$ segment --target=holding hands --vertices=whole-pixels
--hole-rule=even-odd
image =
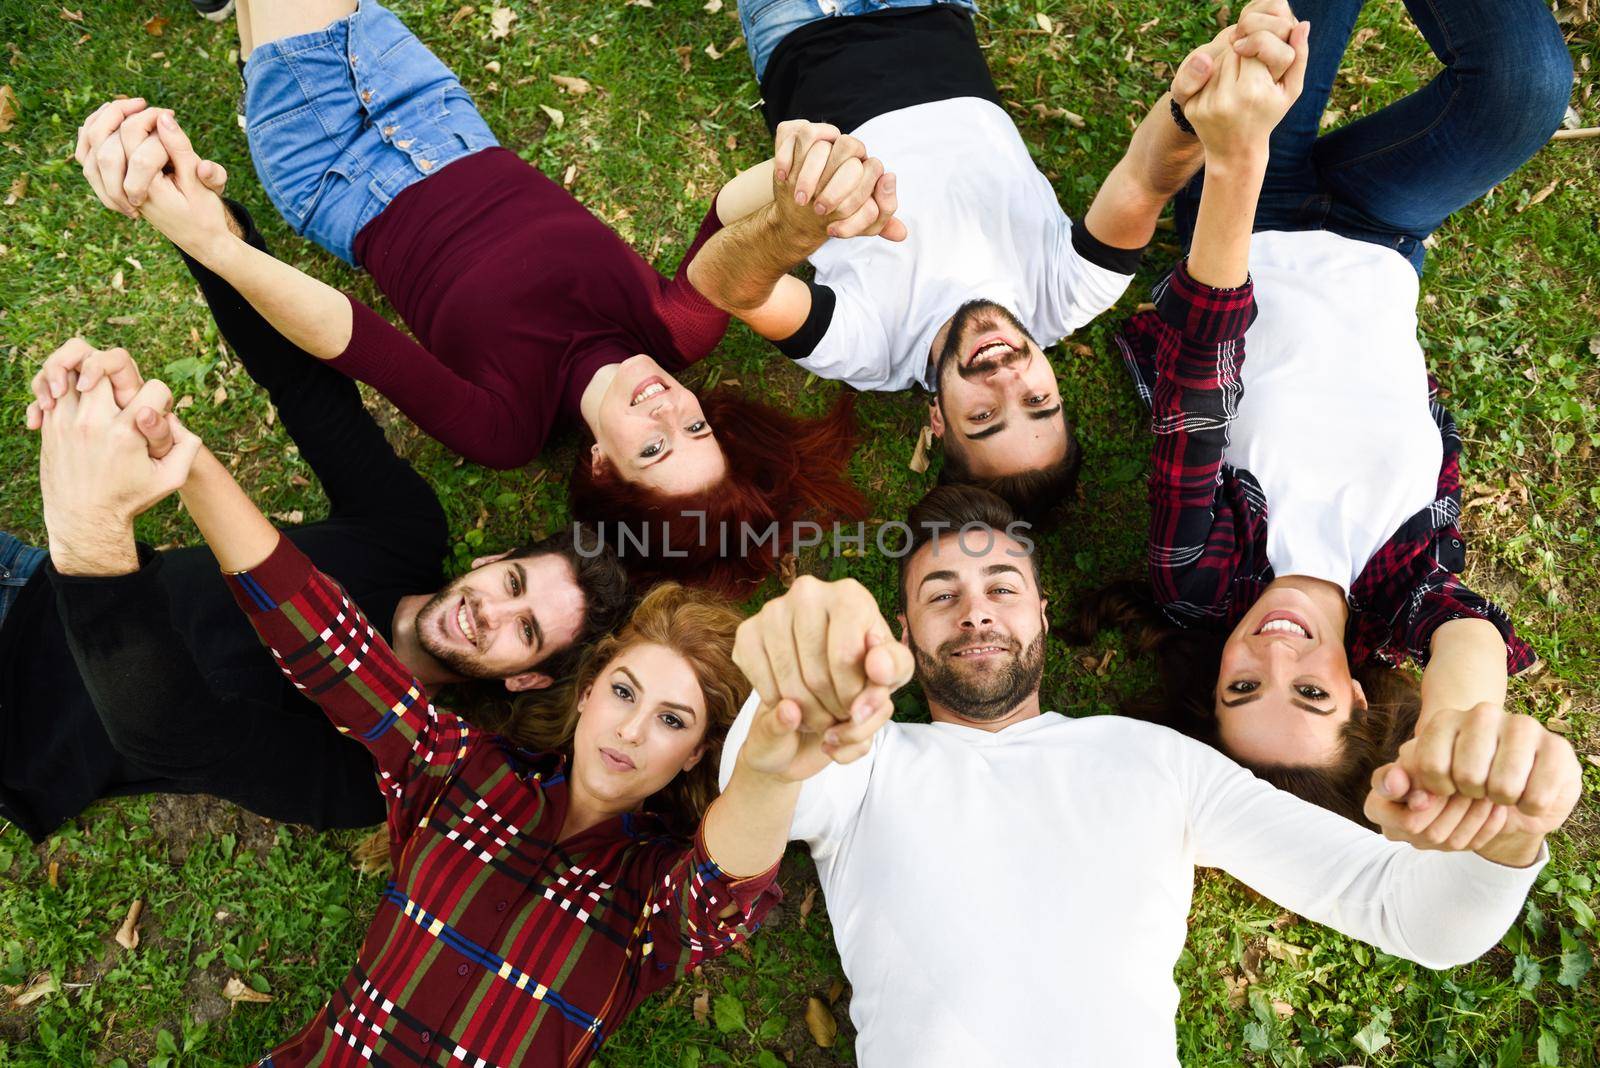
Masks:
[[[1474,851],[1494,862],[1520,867],[1534,862],[1545,836],[1562,825],[1575,807],[1582,790],[1581,768],[1571,745],[1527,715],[1507,715],[1499,704],[1486,702],[1463,710],[1439,710],[1420,722],[1416,736],[1400,748],[1396,761],[1375,770],[1365,809],[1367,817],[1382,828],[1385,836],[1421,849]]]
[[[1309,22],[1293,22],[1284,0],[1265,0],[1247,8],[1238,25],[1223,31],[1211,44],[1195,50],[1180,68],[1173,84],[1173,96],[1205,147],[1208,166],[1223,160],[1252,160],[1263,157],[1272,131],[1301,94],[1308,58]],[[1195,88],[1203,73],[1203,85]]]
[[[781,224],[794,233],[812,238],[819,244],[828,237],[880,236],[891,241],[901,241],[908,235],[904,223],[894,217],[898,208],[894,174],[885,172],[882,161],[869,156],[861,140],[841,133],[836,126],[793,119],[778,125],[775,135],[773,162],[773,203]]]
[[[40,482],[51,555],[57,569],[68,574],[103,574],[136,570],[137,560],[132,537],[132,519],[184,485],[202,443],[170,413],[171,393],[161,381],[143,381],[125,350],[98,351],[76,338],[53,353],[34,382],[35,400],[29,407],[28,426],[41,430]]]

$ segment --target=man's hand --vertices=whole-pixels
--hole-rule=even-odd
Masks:
[[[42,420],[40,482],[52,558],[59,571],[71,574],[117,573],[133,570],[137,565],[133,551],[132,520],[139,514],[182,486],[201,443],[169,413],[171,392],[158,380],[144,383],[125,410],[118,410],[111,380],[104,377],[94,388],[80,394],[74,380]],[[152,442],[165,451],[159,459],[151,457]]]
[[[907,233],[904,224],[894,217],[898,207],[894,175],[885,172],[882,161],[868,156],[861,140],[840,133],[835,126],[791,119],[779,125],[775,137],[773,176],[773,207],[781,228],[817,247],[828,237],[880,236],[893,241],[903,240]]]
[[[97,350],[81,338],[73,338],[52,353],[32,380],[31,387],[35,400],[28,405],[26,419],[28,430],[38,430],[42,425],[44,413],[53,410],[56,399],[64,395],[75,379],[77,391],[83,392],[93,388],[102,378],[111,381],[115,403],[119,409],[126,408],[144,385],[144,379],[126,349]]]
[[[170,172],[171,162],[168,151],[157,131],[162,116],[172,118],[172,111],[147,107],[143,98],[110,101],[91,115],[80,128],[75,153],[85,177],[103,204],[131,218],[138,218],[155,177]],[[227,172],[220,164],[200,159],[196,169],[200,182],[220,196],[227,182]]]
[[[800,713],[800,729],[817,734],[869,714],[857,700],[871,687],[882,687],[891,692],[911,679],[914,664],[908,648],[896,641],[873,596],[855,580],[823,582],[811,576],[801,576],[784,595],[771,601],[738,628],[733,657],[765,704],[776,710],[780,703],[791,703]]]
[[[223,244],[238,237],[231,215],[217,191],[200,176],[202,161],[195,152],[189,139],[170,113],[162,112],[156,122],[156,134],[170,161],[170,173],[155,174],[140,213],[164,235],[197,260],[210,264]]]
[[[739,763],[750,770],[784,782],[800,782],[816,774],[830,763],[850,763],[869,753],[874,735],[893,715],[892,690],[886,686],[872,685],[863,690],[852,704],[852,719],[847,723],[830,727],[820,733],[803,729],[800,705],[787,699],[774,704],[763,703],[758,709],[748,737],[738,756]]]
[[[1545,836],[1566,821],[1582,792],[1581,769],[1571,745],[1527,715],[1507,715],[1498,704],[1486,703],[1464,710],[1441,710],[1420,725],[1418,735],[1401,747],[1395,762],[1376,769],[1365,808],[1367,817],[1383,829],[1386,837],[1426,849],[1472,850],[1490,860],[1517,867],[1532,863]]]

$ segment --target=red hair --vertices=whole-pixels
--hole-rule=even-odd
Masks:
[[[599,527],[605,543],[616,549],[633,582],[639,586],[670,578],[732,596],[746,595],[752,586],[777,569],[779,558],[790,549],[795,522],[864,518],[867,505],[860,491],[845,478],[845,468],[857,444],[853,397],[844,393],[826,418],[806,420],[746,398],[730,388],[719,388],[701,399],[702,409],[726,458],[728,475],[702,493],[673,497],[621,479],[608,464],[595,474],[587,450],[581,450],[570,482],[570,506],[574,519]],[[618,527],[643,534],[647,548],[623,541]],[[778,539],[756,542],[776,522]]]

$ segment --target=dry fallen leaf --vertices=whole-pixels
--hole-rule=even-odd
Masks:
[[[1332,108],[1326,109],[1321,117],[1319,125],[1321,129],[1326,129],[1336,124],[1343,118],[1345,113],[1342,109]]]
[[[125,326],[135,325],[138,321],[137,316],[120,315],[108,317],[105,321],[108,325]]]
[[[1047,34],[1053,33],[1054,29],[1053,20],[1046,14],[1042,12],[1036,12],[1035,20],[1040,29]]]
[[[54,978],[50,973],[41,973],[32,980],[26,990],[16,997],[13,1002],[14,1007],[23,1008],[57,991],[58,987]]]
[[[1518,207],[1515,212],[1520,213],[1526,209],[1541,203],[1554,192],[1559,184],[1559,180],[1553,180],[1533,195],[1526,204]]]
[[[718,50],[713,42],[706,45],[704,49],[705,54],[714,61],[722,59],[724,53]]]
[[[799,913],[801,920],[803,926],[806,919],[813,910],[818,888],[815,884],[807,888],[807,890],[799,907]]]
[[[502,66],[500,62],[496,60],[492,60],[485,64],[485,70],[491,73],[497,74],[501,72]]]
[[[654,8],[653,0],[626,0],[625,6],[634,6],[642,8]]]
[[[10,85],[0,85],[0,133],[9,131],[13,126],[18,114],[17,98],[13,89]]]
[[[211,398],[213,405],[222,405],[228,398],[228,394],[225,386],[219,385],[214,392]]]
[[[471,16],[477,9],[471,5],[463,5],[458,8],[449,21],[448,25],[453,27],[463,19]]]
[[[707,1022],[710,1010],[710,996],[708,990],[701,990],[695,997],[692,1004],[693,1016],[696,1022],[703,1025]]]
[[[142,910],[142,901],[136,898],[130,906],[125,918],[115,935],[116,942],[125,949],[132,950],[139,946],[140,937],[137,926]]]
[[[1592,753],[1586,755],[1587,761],[1596,767],[1600,767],[1600,753]]]
[[[1378,29],[1374,27],[1366,27],[1356,32],[1353,36],[1350,43],[1350,48],[1359,48],[1378,34]]]
[[[837,1024],[828,1006],[819,998],[813,996],[808,998],[805,1016],[805,1021],[812,1038],[821,1049],[831,1049],[837,1034]]]
[[[783,554],[779,562],[779,580],[785,589],[791,587],[798,577],[797,568],[797,557],[793,552]]]
[[[564,90],[573,95],[582,95],[591,91],[592,87],[588,81],[580,77],[552,75],[551,80]]]
[[[80,11],[72,11],[63,6],[60,11],[59,17],[65,20],[78,23],[84,23],[84,14]]]
[[[711,14],[715,14],[721,11],[724,5],[724,0],[707,0],[703,8],[704,11]]]
[[[1224,973],[1222,977],[1226,987],[1228,1005],[1235,1009],[1243,1007],[1247,1000],[1247,994],[1250,981],[1246,977]]]
[[[24,174],[17,177],[10,185],[4,205],[9,207],[15,204],[25,196],[29,185],[30,175]]]
[[[52,889],[59,889],[60,863],[57,861],[51,861],[48,866],[47,873],[48,886]]]
[[[186,410],[194,404],[194,399],[192,395],[185,395],[174,403],[174,410],[179,411]]]
[[[166,27],[170,20],[163,16],[154,15],[143,24],[144,31],[151,36],[162,36]]]
[[[1269,935],[1266,940],[1266,952],[1279,961],[1295,961],[1309,953],[1308,949],[1294,944],[1285,942]]]
[[[511,25],[517,18],[516,13],[509,8],[503,7],[496,7],[491,14],[491,27],[490,36],[494,39],[502,39],[508,37],[511,31]]]
[[[222,992],[223,996],[232,1003],[270,1003],[273,999],[271,995],[262,993],[253,989],[236,976],[228,978]]]
[[[541,103],[540,108],[548,117],[555,128],[559,129],[563,127],[564,123],[564,113],[560,110]]]
[[[931,428],[925,423],[920,430],[912,458],[908,463],[908,468],[912,471],[919,474],[926,473],[930,465],[929,455],[933,439]]]
[[[1271,999],[1271,1006],[1274,1012],[1281,1018],[1286,1019],[1292,1017],[1295,1011],[1292,1005],[1285,1001],[1280,999]]]
[[[120,292],[125,291],[125,282],[124,273],[120,268],[113,273],[110,283],[112,288]]]
[[[692,64],[692,55],[693,51],[692,46],[677,46],[674,50],[679,59],[681,67],[684,73],[690,72]]]

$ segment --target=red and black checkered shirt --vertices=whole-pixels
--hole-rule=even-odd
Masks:
[[[653,817],[628,814],[558,842],[569,799],[564,757],[526,752],[438,707],[339,587],[284,538],[261,566],[229,579],[235,595],[288,678],[372,752],[386,799],[394,878],[386,887],[355,967],[305,1031],[261,1061],[261,1065],[578,1065],[588,1063],[625,1016],[646,997],[748,936],[778,897],[774,869],[750,879],[731,879],[721,872],[702,841],[670,837]]]
[[[1155,440],[1150,488],[1149,568],[1156,597],[1168,617],[1181,626],[1232,629],[1275,577],[1267,555],[1268,501],[1253,475],[1223,462],[1230,426],[1240,407],[1246,331],[1256,315],[1252,283],[1221,291],[1195,282],[1181,262],[1154,290],[1155,309],[1130,317],[1116,340],[1141,398],[1151,407]],[[1437,384],[1430,378],[1429,405],[1444,445],[1435,501],[1407,520],[1369,560],[1349,590],[1351,615],[1347,634],[1353,663],[1373,658],[1393,665],[1409,655],[1426,664],[1433,632],[1448,620],[1471,617],[1491,621],[1506,640],[1508,672],[1521,671],[1536,659],[1501,608],[1467,588],[1457,576],[1466,559],[1460,529],[1459,436],[1451,416],[1437,401]]]

